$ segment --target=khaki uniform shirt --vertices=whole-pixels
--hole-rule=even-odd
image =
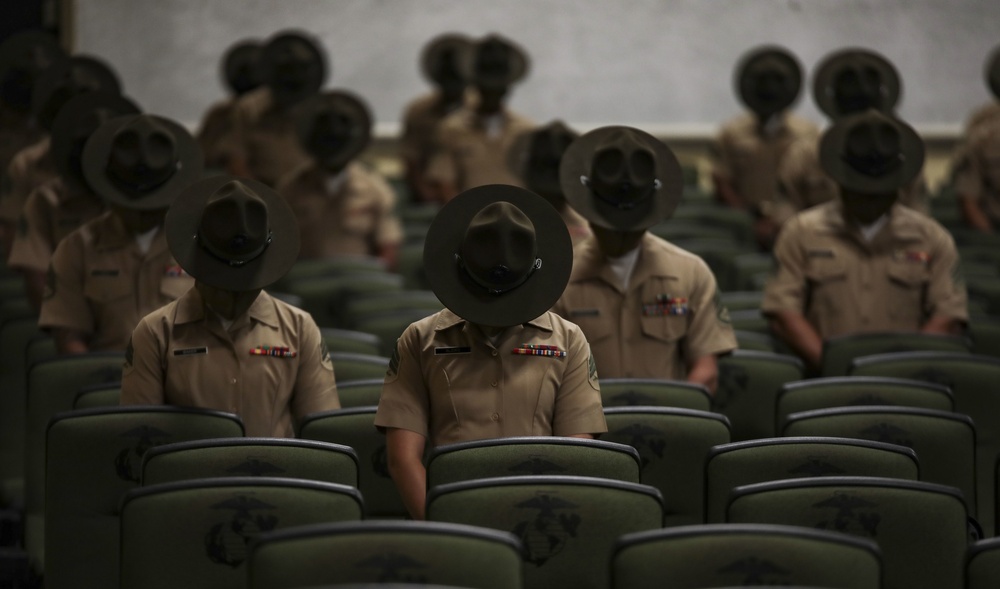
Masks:
[[[607,432],[601,401],[597,374],[586,338],[577,326],[551,313],[505,330],[495,345],[478,328],[446,309],[408,326],[399,339],[384,382],[375,422],[380,428],[400,428],[418,433],[429,439],[431,446],[471,440],[523,436],[564,436]],[[526,344],[556,346],[565,356],[524,355],[513,352]]]
[[[440,125],[437,140],[437,150],[428,165],[427,174],[428,180],[451,184],[460,192],[473,187],[489,184],[508,184],[523,187],[521,180],[508,168],[507,157],[508,150],[518,135],[535,127],[533,122],[509,110],[502,111],[503,125],[495,136],[491,136],[483,125],[483,120],[472,109],[464,108],[446,117]]]
[[[620,282],[594,239],[587,240],[574,248],[574,267],[568,286],[552,310],[580,326],[591,345],[598,368],[603,378],[641,378],[684,379],[688,362],[705,356],[722,354],[736,348],[737,344],[726,309],[721,304],[715,279],[709,268],[701,258],[647,232],[641,240],[639,254],[627,290],[622,289]]]
[[[123,371],[121,405],[164,404],[212,409],[236,413],[243,419],[246,436],[294,437],[293,420],[298,423],[309,414],[340,408],[333,367],[317,326],[308,314],[262,292],[248,310],[226,330],[214,313],[207,313],[200,294],[194,287],[180,298],[144,317],[133,332]],[[253,353],[265,347],[282,349],[286,356]]]
[[[775,246],[776,271],[766,285],[762,309],[765,314],[781,311],[793,311],[803,314],[823,339],[841,335],[863,332],[917,330],[933,315],[941,315],[963,321],[967,321],[966,292],[958,271],[958,254],[950,234],[933,219],[901,205],[893,205],[886,224],[870,242],[865,241],[858,230],[847,226],[839,202],[831,202],[798,214],[785,224]]]
[[[279,108],[274,105],[270,90],[265,87],[260,87],[242,96],[234,106],[235,145],[237,153],[244,158],[253,177],[270,186],[275,186],[282,177],[309,161],[309,157],[300,144],[295,127],[295,119],[292,108]]]
[[[983,123],[977,127],[964,145],[959,158],[953,179],[956,194],[960,197],[978,201],[981,208],[994,223],[1000,223],[1000,116],[991,123]]]
[[[771,204],[761,206],[765,213],[778,223],[782,223],[796,213],[839,198],[839,188],[836,182],[824,172],[819,161],[817,138],[805,138],[794,142],[788,149],[778,168],[779,193]],[[922,174],[918,178],[899,191],[899,202],[911,208],[926,213],[928,209],[926,184]]]
[[[89,346],[93,350],[124,350],[134,329],[144,316],[175,300],[192,287],[195,281],[180,268],[169,251],[162,227],[154,237],[148,253],[142,254],[133,235],[127,231],[117,215],[107,212],[71,233],[58,247],[52,259],[49,279],[42,303],[39,325],[44,328],[61,328],[83,332],[90,336]]]
[[[44,134],[42,130],[33,123],[30,115],[17,114],[0,104],[0,171],[6,170],[13,157],[22,150],[43,139]]]
[[[234,127],[234,117],[236,98],[221,101],[213,105],[204,116],[197,131],[196,138],[203,154],[205,168],[209,170],[226,171],[233,156],[237,149]]]
[[[403,236],[401,224],[395,213],[396,197],[389,185],[379,176],[365,169],[363,165],[355,162],[348,165],[338,178],[314,164],[306,164],[285,178],[276,188],[293,210],[298,221],[301,234],[300,258],[317,258],[341,255],[377,255],[379,246],[399,245]],[[330,180],[338,183],[333,192],[329,185]]]
[[[31,193],[40,186],[58,177],[58,173],[50,156],[50,138],[47,136],[26,147],[13,156],[6,168],[6,176],[0,199],[0,221],[15,223],[21,214]]]
[[[586,219],[567,204],[558,212],[566,224],[573,244],[576,245],[591,236],[592,232]]]
[[[784,114],[784,125],[771,136],[767,136],[762,133],[757,117],[748,112],[725,124],[721,129],[716,148],[715,172],[729,181],[734,189],[750,207],[760,207],[762,203],[773,199],[777,188],[777,170],[789,147],[794,141],[805,138],[816,141],[819,134],[818,129],[813,123],[792,114]]]
[[[414,163],[422,169],[436,149],[436,137],[440,123],[455,109],[445,111],[440,104],[440,94],[435,92],[417,98],[410,102],[406,107],[403,114],[402,129],[400,140],[401,156],[406,160]]]
[[[104,212],[104,205],[98,197],[71,186],[58,177],[45,183],[32,192],[19,219],[8,262],[9,266],[38,271],[45,271],[58,244],[67,236],[83,224]]]

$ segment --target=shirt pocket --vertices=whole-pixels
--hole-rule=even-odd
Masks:
[[[812,259],[805,272],[809,285],[811,298],[809,304],[810,310],[814,309],[820,314],[826,316],[830,314],[838,313],[845,304],[854,304],[853,297],[848,291],[848,277],[846,260],[834,258]]]
[[[135,287],[127,275],[115,270],[104,270],[96,269],[91,271],[84,284],[83,293],[85,298],[99,305],[108,304],[130,296],[134,291]]]
[[[887,270],[889,281],[890,296],[888,300],[892,301],[889,310],[890,316],[896,319],[909,322],[917,326],[921,323],[923,315],[923,300],[926,287],[930,279],[929,270],[924,263],[905,261],[894,261],[889,263]]]

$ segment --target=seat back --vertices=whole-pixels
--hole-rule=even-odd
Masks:
[[[826,529],[874,539],[882,550],[884,588],[932,587],[939,589],[961,589],[967,542],[967,511],[961,493],[952,487],[897,479],[862,477],[822,477],[753,484],[736,488],[727,509],[727,520],[732,523],[768,523]]]
[[[357,489],[341,485],[296,479],[261,477],[234,477],[218,479],[201,479],[149,486],[132,490],[123,498],[121,512],[121,589],[161,589],[181,587],[196,589],[244,589],[247,583],[246,560],[250,545],[261,533],[304,524],[360,520],[363,513],[362,499]]]
[[[83,386],[120,380],[124,354],[113,352],[97,352],[86,354],[60,357],[38,362],[29,368],[27,379],[27,412],[25,444],[25,544],[34,566],[41,567],[44,562],[44,525],[46,457],[46,432],[50,419],[58,413],[71,410],[76,394]]]
[[[333,364],[337,383],[341,382],[379,378],[384,378],[389,364],[389,357],[375,356],[364,354],[340,353],[331,353],[330,357]]]
[[[704,471],[705,459],[712,447],[731,442],[727,417],[714,413],[683,409],[651,407],[619,407],[605,409],[608,431],[601,439],[631,445],[639,452],[642,467],[641,482],[659,489],[664,498],[666,519],[667,526],[696,524],[704,522]]]
[[[937,351],[963,353],[969,353],[972,345],[970,340],[962,336],[913,332],[880,332],[845,335],[823,341],[821,375],[827,377],[844,376],[849,373],[852,360],[869,355],[898,352],[923,351]]]
[[[23,504],[26,406],[26,346],[31,339],[43,335],[37,326],[37,314],[23,301],[6,301],[0,305],[0,312],[3,316],[0,326],[0,372],[0,420],[0,504]]]
[[[411,324],[441,310],[440,305],[433,308],[418,308],[402,309],[359,318],[355,324],[358,330],[374,334],[379,337],[381,344],[381,355],[389,357],[393,352],[397,341],[407,327]]]
[[[431,290],[401,290],[375,294],[361,298],[352,299],[347,305],[346,314],[350,319],[352,325],[357,325],[372,318],[401,311],[412,311],[421,310],[428,315],[441,310],[444,306]]]
[[[328,328],[320,329],[322,339],[330,353],[351,353],[356,354],[379,355],[381,350],[381,343],[376,335],[359,331],[344,329]]]
[[[150,449],[160,444],[206,438],[239,436],[243,435],[243,425],[235,415],[213,411],[165,406],[132,406],[94,409],[61,413],[52,419],[47,432],[45,527],[45,584],[53,589],[82,587],[95,589],[117,586],[119,565],[119,504],[124,493],[139,485],[142,457]]]
[[[917,454],[910,448],[893,444],[858,439],[826,437],[785,437],[736,442],[713,447],[705,462],[706,523],[725,522],[725,511],[732,489],[741,485],[794,478],[833,476],[875,476],[919,481],[920,472]]]
[[[599,477],[636,483],[640,483],[640,458],[637,450],[631,446],[607,441],[566,437],[520,437],[463,442],[436,447],[430,453],[427,463],[427,488],[444,484],[476,479],[506,476],[547,475],[569,475]]]
[[[349,325],[349,320],[345,317],[344,310],[349,299],[360,294],[402,289],[402,277],[388,272],[366,272],[310,277],[289,281],[282,289],[301,298],[303,309],[311,314],[319,327],[343,327]]]
[[[852,363],[851,374],[859,376],[883,376],[927,381],[948,387],[952,391],[955,402],[955,411],[970,416],[977,427],[977,495],[983,497],[995,497],[996,487],[992,474],[993,460],[1000,452],[1000,423],[995,417],[1000,414],[1000,396],[994,393],[995,384],[1000,382],[1000,358],[959,353],[931,352],[904,352],[902,353],[876,355],[859,358]],[[994,535],[994,501],[984,501],[978,503],[978,518],[987,536]]]
[[[658,379],[606,378],[599,381],[603,407],[650,406],[673,407],[709,411],[711,404],[711,397],[707,389],[700,385],[676,380]]]
[[[778,392],[784,384],[802,379],[804,375],[804,366],[798,358],[777,353],[745,350],[735,350],[718,360],[719,382],[712,410],[726,415],[730,419],[733,441],[771,437],[777,435],[773,409]]]
[[[299,260],[288,271],[274,286],[275,290],[283,290],[288,284],[296,281],[319,277],[330,276],[356,275],[363,273],[386,273],[386,265],[379,257],[364,255],[339,255],[327,257]]]
[[[966,565],[966,582],[965,589],[994,589],[1000,586],[1000,537],[994,537],[976,542],[969,547]]]
[[[100,383],[84,387],[77,392],[73,401],[73,409],[88,409],[104,407],[114,407],[120,405],[121,386],[120,383]]]
[[[370,378],[372,379],[350,380],[346,381],[342,380],[337,383],[337,390],[340,403],[342,408],[372,406],[377,406],[381,393],[384,382],[384,378]]]
[[[869,406],[874,405],[915,407],[945,411],[954,411],[954,400],[950,390],[944,386],[928,382],[901,378],[846,376],[842,377],[816,378],[787,383],[779,392],[776,403],[776,422],[779,432],[783,427],[788,414],[805,411],[850,406]]]
[[[686,589],[707,587],[777,585],[800,585],[846,589],[880,589],[882,573],[881,554],[875,542],[830,531],[768,524],[718,524],[699,526],[687,526],[625,535],[616,543],[611,563],[613,584],[616,589]]]
[[[192,479],[239,476],[244,477],[285,477],[333,483],[356,487],[358,483],[358,459],[354,450],[346,446],[311,440],[276,438],[221,438],[168,444],[151,449],[142,459],[142,486]]]
[[[395,485],[389,475],[386,454],[386,437],[377,430],[374,424],[376,406],[341,409],[315,414],[306,418],[300,428],[299,437],[345,445],[354,449],[358,456],[359,472],[358,487],[365,498],[366,517],[405,517],[407,513]]]
[[[312,586],[372,583],[403,582],[417,584],[435,584],[478,589],[522,589],[523,583],[522,544],[511,533],[483,528],[437,522],[395,521],[384,520],[304,526],[265,534],[252,546],[248,561],[249,589],[289,589]]]
[[[608,566],[613,542],[623,534],[662,527],[663,511],[661,492],[650,486],[598,478],[565,476],[527,476],[480,479],[432,487],[428,493],[426,513],[428,520],[467,524],[511,532],[522,541],[525,549],[525,586],[530,589],[558,587],[608,587]]]
[[[962,491],[972,514],[976,513],[976,431],[971,419],[967,416],[955,413],[905,407],[870,406],[827,409],[793,414],[789,416],[784,431],[787,436],[825,436],[863,439],[905,446],[913,449],[919,458],[921,480],[956,487]]]

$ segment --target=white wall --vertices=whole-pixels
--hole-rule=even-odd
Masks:
[[[368,99],[383,129],[392,129],[406,101],[425,90],[415,58],[424,42],[437,33],[455,30],[477,35],[496,30],[525,45],[534,59],[530,76],[513,94],[511,105],[539,122],[559,116],[581,128],[600,123],[621,123],[684,133],[709,131],[738,110],[731,82],[733,64],[747,48],[763,43],[779,43],[794,51],[809,70],[825,53],[850,44],[879,50],[895,62],[905,80],[901,115],[927,131],[955,129],[974,107],[990,99],[981,75],[984,58],[1000,39],[1000,2],[993,0],[76,0],[76,51],[104,56],[120,71],[127,92],[147,109],[193,125],[208,105],[224,95],[218,76],[218,59],[228,44],[245,37],[265,37],[286,26],[307,29],[322,39],[331,57],[333,74],[328,86],[350,88]],[[808,97],[799,104],[806,117],[821,120]]]

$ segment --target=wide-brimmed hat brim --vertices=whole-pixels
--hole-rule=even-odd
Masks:
[[[864,113],[848,116],[839,121],[827,130],[820,139],[819,150],[819,159],[822,168],[840,187],[863,194],[883,194],[892,192],[909,185],[915,179],[922,169],[924,161],[924,143],[913,128],[900,120],[873,110]],[[890,173],[878,177],[874,177],[861,173],[847,163],[843,157],[845,142],[850,132],[858,125],[871,124],[877,122],[887,122],[897,128],[900,133],[900,142],[903,158],[901,165]]]
[[[421,53],[420,59],[421,71],[424,77],[431,82],[438,83],[442,81],[437,75],[437,65],[445,54],[452,50],[456,55],[457,59],[456,65],[462,64],[473,47],[472,39],[463,35],[450,33],[441,35],[435,38],[425,46]]]
[[[769,60],[776,60],[781,62],[793,77],[793,81],[796,89],[794,93],[781,108],[786,109],[794,104],[798,100],[801,90],[803,79],[802,67],[796,57],[783,47],[775,46],[765,46],[753,50],[742,57],[735,70],[734,83],[735,89],[742,102],[753,111],[757,102],[756,98],[750,91],[748,77],[753,68],[762,61]]]
[[[901,79],[894,65],[883,56],[873,51],[854,48],[839,51],[826,56],[818,67],[813,79],[813,98],[818,108],[831,119],[840,117],[833,92],[833,80],[842,67],[851,62],[867,62],[875,66],[880,73],[886,92],[886,103],[884,107],[886,112],[891,112],[897,107],[901,97],[902,87]]]
[[[263,82],[267,83],[267,76],[274,66],[274,61],[277,55],[276,48],[283,44],[299,44],[307,48],[310,54],[310,60],[320,66],[313,70],[313,77],[304,84],[303,93],[306,96],[319,91],[329,74],[330,64],[318,40],[311,36],[301,32],[291,31],[283,31],[268,39],[261,52],[260,61],[261,72],[264,77]]]
[[[165,229],[170,251],[179,265],[196,280],[213,287],[233,291],[247,291],[266,287],[284,276],[297,259],[300,246],[298,223],[291,208],[279,194],[264,184],[253,180],[222,175],[201,180],[181,190],[168,210],[165,221]],[[196,238],[205,206],[210,197],[226,184],[237,180],[259,196],[267,206],[269,229],[272,234],[272,242],[260,256],[236,268],[213,256],[200,246]]]
[[[338,90],[315,95],[306,99],[296,107],[296,131],[300,142],[304,149],[316,158],[325,159],[336,158],[346,160],[352,159],[363,151],[370,144],[372,125],[371,113],[364,101],[358,96],[349,92]],[[343,147],[336,155],[311,153],[308,140],[318,116],[328,109],[333,109],[350,114],[352,120],[362,132]]]
[[[115,93],[121,93],[121,84],[117,75],[111,67],[102,60],[90,56],[74,55],[48,68],[36,82],[32,94],[32,113],[37,119],[43,113],[54,92],[70,69],[79,68],[89,70],[90,74],[99,80],[100,92]]]
[[[1000,100],[1000,46],[997,46],[991,53],[985,64],[984,71],[985,78],[987,85],[994,97]]]
[[[572,130],[560,120],[555,120],[545,125],[522,132],[515,137],[507,150],[505,159],[508,171],[514,176],[523,180],[527,172],[532,144],[536,137],[544,134],[549,135],[564,131],[569,135],[579,137],[579,133]]]
[[[117,116],[140,114],[141,110],[131,99],[116,93],[102,91],[82,94],[69,100],[60,110],[53,122],[51,132],[50,157],[58,172],[65,177],[74,176],[76,172],[71,165],[73,143],[69,135],[82,116],[86,113],[98,109],[110,110]]]
[[[511,85],[520,81],[526,77],[530,68],[530,59],[524,48],[508,39],[504,38],[500,40],[511,48],[509,68],[506,76],[501,79],[491,79],[490,82]],[[472,47],[462,54],[459,63],[461,73],[468,83],[475,84],[478,78],[475,69],[478,44],[491,38],[487,37],[478,42],[474,42]]]
[[[463,319],[481,325],[503,327],[524,323],[541,315],[552,307],[564,291],[572,269],[572,243],[566,226],[559,214],[545,199],[525,189],[508,185],[485,185],[465,191],[447,203],[437,214],[426,235],[423,257],[424,272],[430,288],[447,308]],[[534,224],[537,256],[542,262],[541,267],[534,272],[525,283],[510,291],[498,295],[490,294],[481,285],[474,283],[458,265],[456,258],[470,222],[485,206],[496,202],[508,202],[520,209]]]
[[[563,193],[570,206],[590,222],[601,227],[623,231],[634,231],[645,230],[670,217],[679,203],[683,190],[683,179],[680,164],[671,150],[665,144],[646,132],[629,127],[609,126],[596,129],[581,136],[571,144],[563,156],[560,167],[560,181]],[[662,184],[652,198],[651,205],[630,210],[621,210],[595,196],[589,187],[583,184],[581,176],[591,176],[591,166],[595,150],[606,141],[610,134],[625,131],[635,135],[643,145],[654,153],[655,167],[655,177]]]
[[[184,127],[169,119],[151,115],[127,115],[112,119],[101,126],[88,140],[82,156],[82,165],[85,178],[92,190],[110,204],[133,210],[154,210],[167,208],[180,190],[201,178],[203,170],[203,157],[199,144]],[[116,133],[139,116],[150,116],[159,125],[167,129],[174,139],[178,165],[176,172],[164,183],[138,196],[123,191],[108,175],[107,166]]]

